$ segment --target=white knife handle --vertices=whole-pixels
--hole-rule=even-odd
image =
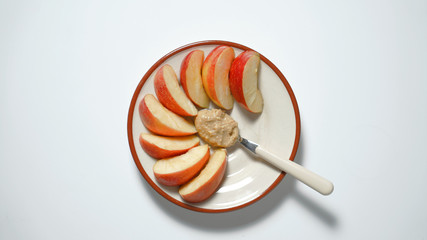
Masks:
[[[255,148],[255,153],[265,160],[278,168],[283,171],[293,176],[299,180],[320,193],[324,195],[329,195],[334,189],[332,182],[312,172],[298,164],[290,160],[282,159],[275,155],[262,148],[260,145]]]

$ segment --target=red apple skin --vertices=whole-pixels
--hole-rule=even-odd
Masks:
[[[253,111],[248,107],[248,106],[244,97],[242,80],[243,82],[243,75],[246,63],[251,57],[255,55],[260,55],[256,52],[251,50],[248,50],[238,55],[234,60],[230,69],[230,89],[233,96],[236,101],[243,107],[247,110],[251,112]]]
[[[204,75],[206,76],[203,80],[203,82],[205,86],[206,91],[209,97],[217,104],[217,97],[215,91],[214,92],[215,87],[214,83],[215,70],[215,66],[210,66]],[[212,65],[217,60],[221,53],[225,50],[226,46],[218,46],[209,53],[204,62],[205,66],[209,64]],[[210,89],[214,90],[212,91],[208,90]]]
[[[171,128],[167,126],[162,123],[152,114],[150,110],[147,106],[144,100],[149,95],[146,95],[139,105],[139,109],[140,117],[145,127],[154,133],[165,136],[186,136],[191,135],[196,133],[198,131],[190,132],[180,131],[176,129]]]
[[[206,58],[203,65],[202,72],[202,78],[204,87],[210,99],[218,106],[227,110],[229,110],[233,107],[227,107],[223,106],[221,102],[219,101],[215,88],[215,70],[217,66],[217,63],[216,65],[218,59],[224,51],[230,48],[233,52],[233,56],[234,54],[234,49],[228,46],[222,45],[223,46],[219,46],[212,50]],[[234,55],[233,58],[234,60]]]
[[[188,96],[189,96],[185,72],[188,67],[190,61],[193,54],[194,54],[198,51],[202,51],[200,50],[193,50],[195,51],[191,51],[183,60],[181,67],[180,75],[181,83],[182,86],[187,95]]]
[[[161,104],[173,112],[178,114],[182,116],[193,116],[197,115],[197,112],[193,113],[189,113],[178,104],[173,97],[167,87],[164,77],[163,73],[165,68],[168,67],[172,68],[171,66],[166,64],[159,69],[154,78],[154,88],[158,99]]]
[[[197,189],[197,190],[185,195],[181,195],[181,196],[185,201],[194,203],[201,202],[207,199],[214,193],[215,193],[223,179],[226,169],[227,159],[226,161],[227,156],[226,156],[223,162],[214,175],[204,184]]]
[[[206,102],[208,103],[202,104],[195,99],[193,99],[189,92],[189,90],[187,84],[187,76],[186,72],[189,66],[189,64],[192,59],[192,57],[196,55],[196,54],[200,54],[202,59],[202,63],[201,66],[202,68],[203,64],[204,52],[201,50],[193,50],[185,57],[181,65],[180,78],[180,80],[182,87],[189,98],[197,107],[203,108],[207,108],[209,105],[209,101]],[[200,69],[200,78],[201,80],[201,67]],[[201,83],[202,85],[203,87],[203,83]]]
[[[208,150],[202,159],[195,164],[191,167],[184,170],[168,174],[159,174],[155,172],[154,171],[154,175],[157,181],[162,184],[168,186],[178,186],[183,184],[187,182],[197,175],[200,171],[205,166],[208,161],[210,156],[210,151],[208,147]]]
[[[139,138],[140,145],[147,154],[156,159],[159,159],[172,157],[186,153],[189,150],[194,147],[198,146],[201,142],[198,142],[192,146],[184,149],[174,150],[170,150],[162,148],[145,140],[142,136],[142,133]]]

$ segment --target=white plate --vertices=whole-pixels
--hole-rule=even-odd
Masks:
[[[259,159],[255,158],[238,144],[228,149],[228,163],[225,177],[219,189],[207,200],[196,204],[184,202],[178,193],[178,188],[164,186],[158,183],[153,174],[152,168],[156,160],[145,153],[139,144],[139,135],[143,132],[149,132],[141,122],[137,106],[144,96],[150,93],[155,95],[153,79],[157,69],[165,64],[171,64],[178,76],[183,58],[191,51],[197,49],[203,50],[206,57],[212,49],[220,45],[228,45],[234,48],[236,56],[248,48],[242,45],[230,42],[220,41],[204,41],[186,45],[171,52],[156,62],[144,76],[138,86],[131,101],[128,117],[128,136],[131,151],[136,164],[141,173],[150,185],[160,194],[170,201],[184,208],[204,212],[223,212],[238,209],[253,203],[263,197],[275,187],[284,177],[284,173]],[[264,99],[264,108],[262,114],[252,114],[241,107],[235,102],[234,108],[228,113],[238,122],[241,136],[258,143],[277,155],[293,160],[297,151],[300,133],[300,121],[297,103],[290,86],[284,76],[268,59],[261,55],[261,62],[259,72],[259,87]],[[217,108],[212,102],[211,107]]]

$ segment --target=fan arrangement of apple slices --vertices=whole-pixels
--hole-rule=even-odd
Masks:
[[[260,55],[256,52],[249,50],[243,52],[235,58],[235,53],[232,47],[223,45],[214,48],[204,60],[204,51],[196,50],[189,53],[182,61],[179,81],[173,68],[169,65],[163,65],[156,73],[154,79],[154,88],[157,98],[151,94],[146,94],[139,104],[139,112],[143,124],[152,133],[141,133],[139,140],[141,146],[146,153],[157,160],[153,167],[154,176],[159,183],[168,186],[179,186],[178,192],[186,202],[200,202],[209,198],[218,188],[224,176],[227,162],[227,151],[223,149],[212,149],[207,145],[201,145],[193,122],[189,120],[198,114],[198,108],[208,108],[211,101],[220,108],[228,110],[233,108],[234,100],[247,110],[254,113],[261,113],[263,108],[263,99],[258,87],[258,70],[260,62]]]

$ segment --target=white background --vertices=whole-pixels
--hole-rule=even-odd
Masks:
[[[363,1],[218,1],[206,3],[197,1],[0,1],[0,239],[259,239],[277,239],[282,236],[287,239],[427,239],[427,151],[427,1]],[[132,94],[143,75],[160,57],[172,50],[188,43],[211,39],[234,41],[255,49],[271,60],[286,76],[294,91],[300,108],[302,127],[301,141],[296,161],[335,182],[335,191],[331,196],[324,197],[288,176],[267,196],[251,206],[230,213],[212,214],[194,212],[175,206],[156,193],[143,179],[131,157],[127,137],[127,114]]]

